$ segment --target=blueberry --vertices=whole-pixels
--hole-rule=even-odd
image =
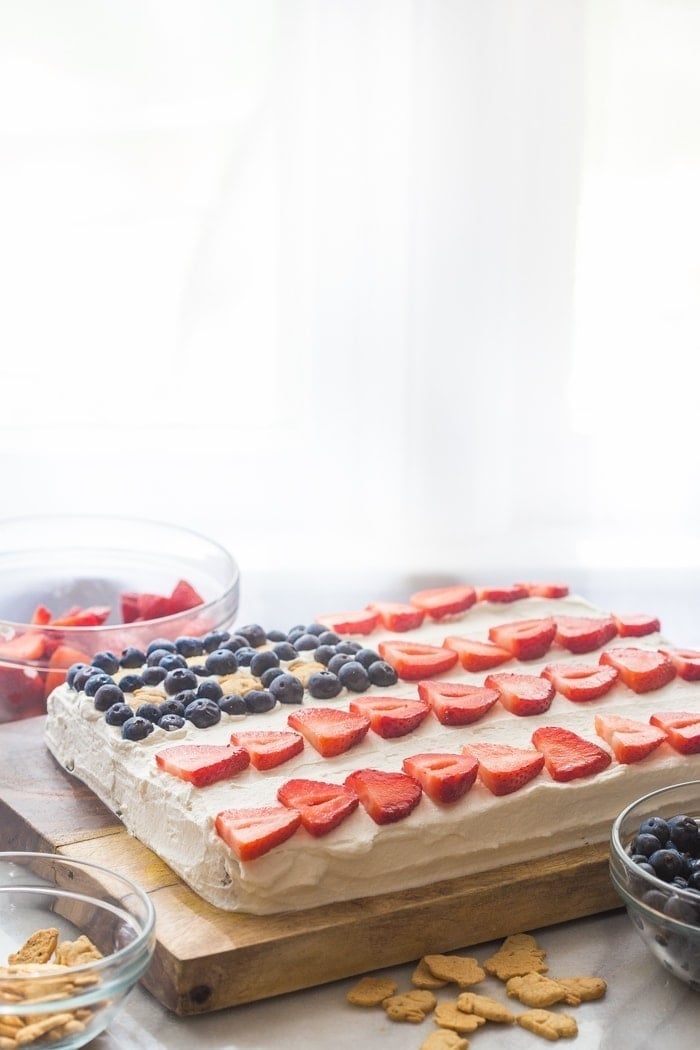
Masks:
[[[337,655],[335,645],[325,644],[323,645],[319,645],[314,652],[314,657],[315,661],[324,665],[327,666],[332,658]],[[347,656],[349,660],[351,658],[350,654],[340,654]]]
[[[155,725],[152,721],[138,716],[134,716],[129,718],[122,724],[121,731],[122,738],[127,740],[136,741],[144,739],[154,731]]]
[[[189,658],[201,655],[204,651],[204,645],[201,638],[185,636],[181,636],[176,639],[175,644],[175,648],[178,653],[184,657]]]
[[[654,853],[661,849],[664,841],[659,839],[656,835],[649,833],[639,833],[635,839],[632,845],[634,852],[648,858]]]
[[[254,648],[264,645],[267,640],[267,636],[263,627],[255,623],[236,628],[236,633],[246,638],[248,645]]]
[[[226,643],[230,637],[230,633],[226,631],[213,631],[205,635],[202,641],[204,651],[211,652],[221,647],[223,643]]]
[[[326,670],[313,673],[309,678],[307,685],[310,695],[316,699],[329,699],[337,696],[341,689],[341,684],[336,674]]]
[[[214,650],[205,658],[205,667],[209,675],[219,675],[223,676],[235,673],[238,669],[238,660],[235,653],[228,649],[220,649]]]
[[[92,658],[92,665],[99,668],[106,673],[112,675],[116,673],[119,669],[119,659],[112,651],[102,651],[95,654]]]
[[[369,688],[370,682],[369,676],[367,670],[357,661],[351,659],[350,661],[341,666],[338,672],[338,677],[342,686],[354,692],[364,692]]]
[[[380,660],[379,654],[374,650],[367,648],[361,648],[355,655],[355,659],[363,665],[367,670],[374,663]]]
[[[640,834],[648,833],[656,836],[660,843],[665,843],[669,838],[669,827],[667,821],[658,816],[654,816],[644,821],[640,826],[639,831]]]
[[[298,639],[307,633],[306,629],[304,625],[299,625],[290,629],[287,635],[287,639],[291,644],[295,645]]]
[[[190,664],[189,667],[192,672],[199,677],[205,677],[207,673],[206,669],[204,664]]]
[[[287,638],[287,633],[281,630],[275,629],[266,631],[266,637],[269,642],[279,643],[282,642],[286,642]]]
[[[198,684],[197,677],[189,668],[180,668],[178,667],[168,672],[164,680],[163,685],[165,690],[169,695],[173,695],[185,689],[196,689]]]
[[[241,696],[234,694],[229,694],[221,697],[218,701],[218,706],[222,712],[232,715],[243,715],[247,713],[248,709],[244,700]]]
[[[223,691],[219,683],[214,679],[207,679],[199,683],[196,690],[196,698],[202,698],[214,700],[218,700],[223,695]]]
[[[336,652],[327,663],[328,670],[335,674],[337,674],[342,666],[346,663],[353,662],[353,657],[350,653]]]
[[[351,655],[355,655],[362,647],[360,643],[345,640],[347,641],[341,641],[337,644],[336,649],[337,652],[348,653]]]
[[[278,666],[267,668],[260,676],[260,681],[263,687],[267,689],[275,678],[285,674],[284,670]]]
[[[192,689],[185,689],[174,694],[170,699],[181,706],[183,710],[191,703],[198,698],[196,690]],[[167,703],[167,700],[162,702]]]
[[[119,681],[119,685],[123,692],[128,693],[132,693],[143,686],[145,684],[142,676],[137,674],[128,674],[121,677]]]
[[[233,652],[237,652],[240,648],[250,648],[248,640],[243,636],[238,634],[234,634],[221,644],[220,648],[228,649]]]
[[[279,667],[279,657],[271,650],[264,650],[259,652],[251,659],[250,668],[251,674],[259,678],[268,669]]]
[[[698,856],[700,840],[700,833],[697,822],[691,816],[679,815],[671,819],[668,823],[670,839],[679,850],[689,853],[694,856]]]
[[[153,667],[148,667],[144,668],[142,675],[144,683],[149,686],[154,686],[160,684],[165,678],[167,673],[165,668],[157,666]]]
[[[206,698],[201,698],[195,700],[188,705],[185,710],[185,716],[192,724],[198,728],[207,728],[216,724],[220,721],[221,715],[221,710],[217,702]]]
[[[146,666],[158,666],[163,657],[175,655],[171,651],[160,648],[156,648],[150,650],[146,658]]]
[[[146,650],[146,656],[150,655],[154,650],[162,650],[172,652],[176,652],[176,647],[174,643],[168,639],[162,638],[158,638],[150,642]]]
[[[296,648],[289,642],[285,640],[280,642],[273,646],[273,651],[277,656],[280,661],[290,661],[296,659],[298,652]]]
[[[318,637],[322,635],[328,631],[327,627],[323,624],[315,622],[307,625],[306,630],[307,633]]]
[[[249,666],[253,658],[256,654],[257,650],[249,646],[245,646],[236,650],[236,658],[240,667]]]
[[[269,690],[262,689],[260,690],[250,690],[245,694],[244,699],[247,710],[253,713],[263,713],[268,711],[275,707],[277,702],[275,698]]]
[[[136,716],[150,721],[157,724],[162,716],[160,706],[149,702],[144,702],[138,706],[135,712]]]
[[[326,630],[318,636],[318,641],[320,645],[328,645],[335,646],[342,640],[340,636],[332,631]]]
[[[83,690],[88,679],[94,675],[104,673],[100,671],[100,669],[95,667],[91,664],[85,664],[75,674],[73,678],[73,688],[79,691]]]
[[[700,891],[700,870],[696,869],[692,870],[687,879],[688,888],[696,891]]]
[[[66,676],[66,682],[69,687],[75,688],[74,683],[77,674],[82,671],[93,666],[93,665],[82,662],[76,662],[69,667]]]
[[[157,664],[168,672],[170,672],[178,668],[186,669],[188,666],[186,659],[179,654],[175,653],[166,652],[161,654],[161,657]]]
[[[164,700],[159,706],[159,710],[161,718],[167,715],[176,715],[182,717],[186,706],[183,702],[175,697],[171,697]]]
[[[298,652],[314,650],[318,648],[318,640],[316,635],[306,632],[296,638],[294,644]]]
[[[118,703],[108,708],[105,715],[105,720],[107,724],[115,726],[120,726],[134,715],[132,709],[127,703]]]
[[[684,899],[677,895],[672,895],[666,902],[664,909],[666,915],[676,920],[694,925],[698,923],[698,910],[691,902]]]
[[[116,684],[113,678],[109,675],[101,671],[90,676],[85,683],[84,687],[84,691],[87,696],[94,697],[99,688],[103,685],[109,684],[114,685]]]
[[[186,724],[185,718],[180,715],[174,714],[167,714],[162,716],[158,723],[158,726],[167,732],[171,732],[181,728]]]
[[[657,877],[667,882],[671,882],[680,872],[681,868],[681,862],[679,854],[675,851],[667,849],[660,849],[650,855],[649,861],[655,872]]]
[[[129,647],[122,651],[120,659],[120,666],[125,669],[132,669],[139,668],[146,662],[146,654],[135,647]]]
[[[668,899],[667,894],[659,890],[653,889],[646,892],[642,898],[643,902],[649,907],[659,912],[663,912],[667,899]]]
[[[383,660],[377,660],[371,664],[367,669],[369,678],[372,685],[383,687],[387,687],[396,684],[398,677],[396,671],[390,664]]]
[[[646,858],[642,861],[638,861],[636,862],[639,868],[647,874],[652,875],[656,877],[656,872],[647,859]]]
[[[113,682],[101,685],[94,695],[94,705],[97,711],[106,711],[115,704],[124,703],[124,695],[120,687]]]
[[[274,699],[283,704],[296,704],[302,702],[304,693],[304,687],[300,680],[294,675],[287,673],[283,673],[276,678],[269,686],[269,690]]]

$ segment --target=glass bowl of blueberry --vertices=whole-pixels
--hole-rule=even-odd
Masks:
[[[50,515],[0,520],[0,724],[45,713],[47,696],[65,681],[67,669],[77,663],[89,664],[94,654],[143,647],[154,637],[169,639],[226,628],[234,622],[239,602],[239,569],[233,557],[219,544],[193,531],[166,523],[110,516]]]
[[[610,871],[612,882],[640,936],[652,953],[667,970],[696,990],[700,990],[700,782],[692,781],[674,785],[653,792],[633,802],[616,818],[611,832]]]

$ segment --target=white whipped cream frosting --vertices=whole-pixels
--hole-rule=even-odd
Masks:
[[[424,794],[413,813],[397,823],[378,827],[361,806],[336,829],[318,840],[301,828],[289,840],[253,862],[241,863],[216,833],[213,821],[220,810],[276,804],[279,785],[292,778],[302,777],[340,783],[354,770],[367,767],[400,772],[404,758],[425,751],[459,752],[465,743],[483,741],[531,748],[531,735],[538,726],[561,725],[610,750],[595,732],[595,713],[606,712],[646,722],[655,711],[700,711],[700,684],[676,678],[664,688],[640,695],[618,682],[603,698],[579,704],[557,694],[548,712],[538,716],[516,717],[498,703],[481,719],[468,727],[443,727],[432,714],[410,735],[386,741],[370,731],[360,744],[336,758],[324,759],[307,743],[302,753],[274,769],[262,773],[251,766],[230,779],[200,789],[157,768],[155,752],[180,742],[228,744],[231,731],[247,729],[285,729],[293,706],[283,704],[264,714],[235,717],[223,714],[220,724],[202,731],[189,724],[170,734],[158,728],[142,742],[125,741],[85,695],[63,685],[49,697],[45,735],[47,746],[62,766],[79,778],[118,816],[128,830],[162,858],[197,893],[220,909],[270,914],[392,892],[484,871],[607,840],[614,817],[639,795],[676,782],[700,778],[700,755],[682,757],[666,743],[641,762],[624,766],[615,760],[601,774],[559,784],[545,771],[516,793],[495,798],[478,780],[462,799],[450,805],[437,805]],[[438,645],[450,634],[486,641],[491,624],[549,616],[604,615],[579,597],[560,599],[529,598],[510,603],[479,602],[460,617],[438,623],[426,619],[421,629],[395,634],[380,628],[356,640],[371,648],[387,637]],[[493,670],[537,674],[549,662],[597,663],[601,650],[578,656],[554,645],[541,661],[510,662]],[[390,688],[372,688],[366,694],[417,697],[417,683],[400,681]],[[482,684],[488,672],[468,673],[459,665],[435,679]],[[656,649],[663,639],[657,633],[641,638],[616,638],[605,646],[623,645]],[[345,707],[355,694],[342,693],[332,701],[314,701],[305,695],[304,705]]]

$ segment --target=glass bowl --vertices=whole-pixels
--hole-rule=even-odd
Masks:
[[[211,630],[228,628],[235,620],[239,599],[239,569],[234,559],[223,547],[196,532],[163,523],[126,518],[63,515],[10,519],[0,522],[0,724],[45,713],[45,699],[56,686],[64,682],[66,669],[76,662],[88,662],[96,652],[110,651],[117,655],[130,646],[142,648],[153,639],[205,634]]]
[[[695,990],[700,990],[700,892],[690,888],[683,888],[654,874],[632,859],[631,852],[642,823],[652,817],[660,817],[666,821],[675,816],[686,815],[700,823],[700,781],[691,781],[670,786],[653,792],[637,800],[624,809],[614,822],[611,833],[610,858],[610,872],[613,885],[625,904],[630,919],[647,947],[664,968]],[[684,862],[692,869],[692,857]],[[700,848],[694,848],[692,853],[700,853]]]
[[[155,945],[155,912],[147,893],[126,878],[92,863],[76,861],[50,854],[0,852],[0,1030],[24,1032],[19,1045],[40,1046],[49,1045],[56,1050],[71,1050],[87,1043],[106,1029],[150,963]],[[18,951],[32,935],[39,931],[50,931],[43,938],[51,942],[51,931],[56,930],[58,946],[44,964],[31,961],[11,965],[7,958]],[[32,1025],[33,1040],[26,1033]]]

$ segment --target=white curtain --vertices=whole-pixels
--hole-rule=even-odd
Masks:
[[[436,572],[533,566],[697,564],[699,335],[700,5],[682,0],[101,0],[3,0],[0,7],[0,460],[3,515],[66,510],[166,519],[206,531],[234,549],[244,567],[391,568]]]

